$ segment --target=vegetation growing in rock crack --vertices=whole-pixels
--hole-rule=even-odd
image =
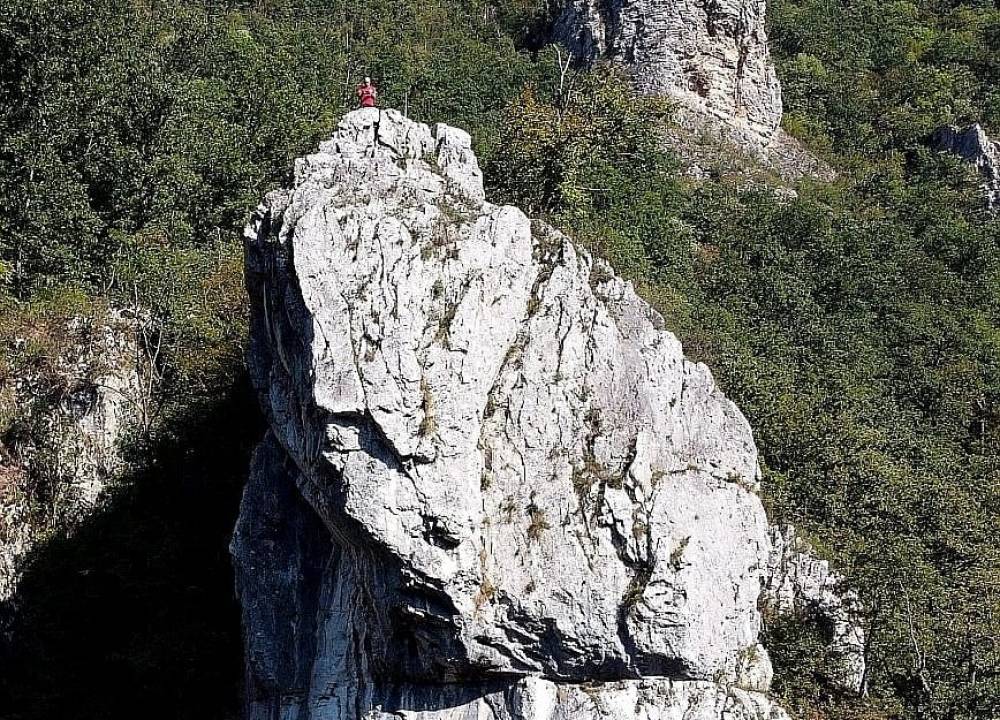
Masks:
[[[680,539],[675,546],[671,549],[670,556],[670,566],[675,572],[679,572],[683,566],[683,561],[684,553],[690,541],[690,537],[687,536]]]
[[[437,433],[438,427],[436,415],[434,398],[425,379],[422,376],[420,385],[422,401],[422,408],[423,416],[418,431],[419,435],[423,437],[430,437]]]
[[[497,593],[498,589],[491,579],[485,574],[473,602],[477,610],[481,608],[493,600]]]
[[[527,512],[529,520],[529,524],[527,528],[527,536],[529,540],[536,541],[540,540],[544,532],[551,528],[545,511],[532,504],[528,507]]]

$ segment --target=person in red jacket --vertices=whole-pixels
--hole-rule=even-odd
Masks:
[[[357,86],[356,91],[360,104],[361,108],[375,107],[377,99],[377,89],[373,84],[370,77],[364,77],[364,83]]]

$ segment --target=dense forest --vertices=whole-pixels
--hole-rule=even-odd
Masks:
[[[835,720],[983,719],[1000,716],[1000,222],[986,212],[974,170],[927,147],[928,136],[941,124],[977,121],[1000,134],[1000,9],[983,0],[771,0],[771,40],[785,94],[785,129],[838,171],[835,182],[799,181],[792,195],[717,167],[704,179],[689,178],[657,129],[671,124],[670,104],[636,97],[614,68],[576,69],[568,86],[543,32],[557,9],[549,0],[254,0],[0,0],[0,383],[42,360],[64,317],[116,304],[140,304],[159,342],[156,422],[133,440],[131,469],[117,482],[105,512],[40,551],[22,587],[24,614],[0,657],[0,716],[11,718],[235,718],[239,705],[240,647],[226,551],[250,447],[260,432],[242,365],[246,332],[241,270],[242,225],[262,194],[288,180],[293,159],[313,147],[353,103],[353,84],[368,73],[380,84],[382,102],[425,122],[449,122],[471,131],[493,196],[545,217],[609,259],[660,310],[691,356],[706,362],[752,423],[763,458],[765,501],[775,520],[793,522],[844,572],[864,603],[869,634],[867,694],[856,698],[836,689],[823,656],[823,630],[809,617],[773,621],[766,630],[777,673],[775,691],[798,717]],[[41,405],[7,407],[0,393],[0,442],[29,431]],[[25,324],[40,330],[27,346],[9,340]]]

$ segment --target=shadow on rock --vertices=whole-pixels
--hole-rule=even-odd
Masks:
[[[13,602],[18,609],[0,648],[0,717],[5,720],[155,718],[236,718],[240,705],[242,666],[239,616],[227,546],[235,521],[251,448],[264,431],[255,399],[244,379],[211,407],[176,421],[172,438],[151,449],[144,465],[103,508],[70,536],[58,536],[35,553]]]

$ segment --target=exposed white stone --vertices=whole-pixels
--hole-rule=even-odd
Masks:
[[[499,690],[474,699],[466,703],[438,710],[387,709],[375,710],[364,716],[368,720],[517,720],[632,720],[640,718],[644,720],[757,720],[788,720],[787,713],[763,695],[705,682],[672,681],[663,678],[576,685],[557,684],[544,679],[528,677]]]
[[[828,626],[832,637],[828,649],[828,664],[835,675],[830,679],[850,691],[860,692],[865,679],[865,632],[860,621],[860,603],[856,595],[845,588],[845,578],[830,568],[828,561],[819,559],[806,541],[799,537],[793,525],[771,527],[772,550],[768,563],[769,569],[763,599],[776,611],[782,613],[804,612],[817,614]]]
[[[766,517],[759,499],[757,453],[746,419],[718,390],[707,367],[685,360],[680,344],[627,282],[549,226],[483,200],[482,178],[467,133],[414,123],[393,110],[350,112],[318,153],[298,162],[294,188],[269,195],[247,229],[247,279],[252,308],[251,367],[272,431],[257,454],[232,546],[247,635],[250,718],[305,717],[322,720],[374,717],[519,720],[785,718],[766,697],[771,662],[757,643],[761,622],[757,604],[771,548]]]
[[[766,0],[571,0],[556,24],[554,34],[579,59],[590,61],[606,57],[629,67],[640,90],[647,94],[671,96],[697,115],[716,118],[746,136],[747,143],[766,143],[776,133],[782,117],[781,87],[770,58],[765,28]]]
[[[932,139],[932,144],[937,150],[953,153],[976,167],[983,179],[983,188],[989,210],[996,211],[1000,206],[1000,145],[989,138],[981,125],[973,124],[963,129],[953,126],[945,126],[938,129]]]

